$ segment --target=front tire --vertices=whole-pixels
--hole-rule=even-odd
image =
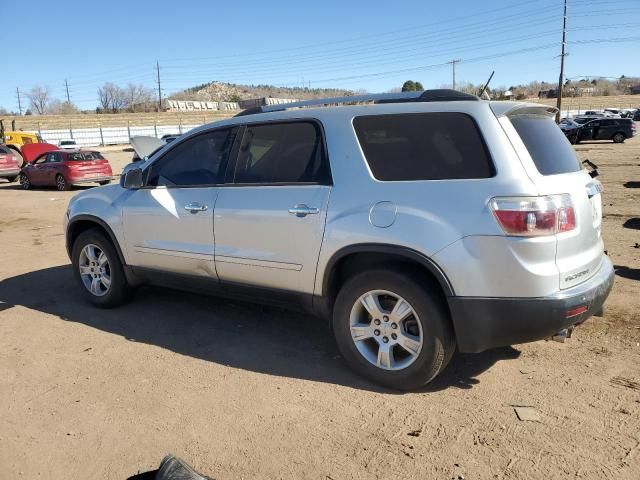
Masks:
[[[335,337],[340,351],[349,365],[360,374],[382,385],[399,390],[412,390],[429,383],[445,368],[455,349],[455,340],[448,312],[442,298],[429,281],[420,281],[415,277],[400,270],[391,269],[375,270],[361,273],[348,280],[339,292],[334,307],[333,324]]]
[[[60,174],[58,174],[55,179],[56,183],[56,187],[58,191],[66,191],[70,190],[70,186],[67,182],[64,176]]]
[[[29,190],[32,186],[28,176],[26,174],[22,173],[19,175],[19,179],[21,187],[25,190]]]
[[[75,241],[72,250],[72,263],[75,277],[81,287],[82,292],[89,301],[100,308],[110,308],[121,305],[127,300],[131,289],[126,279],[122,263],[111,241],[100,231],[96,229],[91,229],[81,233]]]

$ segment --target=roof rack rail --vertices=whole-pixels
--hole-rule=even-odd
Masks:
[[[240,116],[279,111],[283,111],[288,109],[331,105],[349,103],[358,103],[371,102],[379,104],[394,103],[421,102],[450,101],[477,101],[481,100],[477,96],[449,89],[435,89],[423,91],[375,94],[368,94],[326,98],[308,100],[288,103],[255,107],[240,112],[235,116]]]

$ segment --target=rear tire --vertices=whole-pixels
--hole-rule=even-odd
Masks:
[[[93,304],[101,308],[111,308],[123,304],[129,297],[131,290],[125,275],[122,263],[111,241],[99,229],[92,229],[82,232],[74,242],[72,250],[72,264],[75,276],[85,297]]]
[[[100,186],[103,186],[108,184],[111,182],[108,180],[106,181],[102,181],[98,182]]]
[[[64,176],[60,174],[56,175],[56,187],[58,191],[66,191],[70,190],[70,186],[67,182]]]
[[[7,178],[7,181],[11,183],[15,182],[19,177],[19,175],[17,176]]]
[[[616,133],[612,138],[613,142],[616,143],[622,143],[624,142],[626,138],[624,134],[619,132],[620,133]]]
[[[428,281],[416,278],[399,269],[391,268],[364,272],[352,277],[341,289],[334,304],[333,327],[338,347],[346,361],[356,372],[384,386],[400,390],[413,390],[430,382],[444,369],[455,351],[455,339],[448,312],[440,293]]]

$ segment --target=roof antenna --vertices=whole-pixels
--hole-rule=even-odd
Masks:
[[[482,98],[486,91],[488,86],[494,75],[495,71],[492,71],[492,72],[489,78],[486,83],[485,83],[478,96],[481,98]],[[491,100],[490,96],[487,92],[487,100]]]

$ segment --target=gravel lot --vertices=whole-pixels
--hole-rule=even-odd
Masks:
[[[93,479],[123,479],[153,469],[168,451],[182,457],[198,470],[216,479],[348,479],[352,478],[491,479],[640,478],[640,141],[638,137],[623,144],[595,143],[577,145],[578,154],[599,164],[604,190],[604,237],[618,274],[605,317],[591,319],[565,344],[543,341],[472,355],[457,355],[442,376],[421,392],[400,394],[382,389],[352,374],[337,353],[328,327],[312,318],[280,310],[144,287],[126,307],[108,311],[93,309],[80,296],[66,257],[61,221],[72,193],[49,190],[21,191],[16,184],[0,183],[0,478]],[[108,149],[105,153],[118,171],[132,154]],[[529,406],[538,417],[537,421],[519,421],[513,406]]]

